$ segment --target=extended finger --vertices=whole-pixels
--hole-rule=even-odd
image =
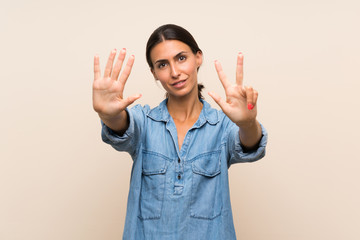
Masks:
[[[122,65],[126,55],[126,50],[124,47],[120,52],[120,53],[114,66],[112,75],[111,76],[112,80],[117,80],[119,76],[120,70],[121,72]]]
[[[124,86],[131,72],[132,68],[135,58],[135,56],[133,55],[131,55],[128,60],[126,65],[123,71],[120,76],[119,80]]]
[[[101,77],[100,68],[99,57],[100,56],[96,55],[94,57],[94,80],[100,79]]]
[[[243,82],[243,54],[240,52],[237,57],[237,61],[236,74],[236,81],[237,85],[242,86]]]
[[[113,50],[112,50],[109,56],[105,69],[104,73],[104,77],[107,78],[110,76],[112,70],[113,64],[114,59],[116,54],[116,49],[115,49]]]
[[[142,96],[141,94],[137,94],[132,96],[131,96],[126,99],[125,101],[126,107],[128,106],[138,99]]]
[[[217,94],[213,92],[208,92],[208,93],[220,107],[224,112],[225,105],[226,107],[226,102]]]
[[[220,63],[216,59],[215,63],[215,67],[219,78],[225,90],[230,86],[230,82],[228,81],[226,76],[224,72]]]
[[[252,110],[254,107],[254,100],[253,102],[254,98],[253,100],[254,95],[254,91],[252,87],[245,87],[246,91],[247,106],[249,110]]]

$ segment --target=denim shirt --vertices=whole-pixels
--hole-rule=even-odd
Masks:
[[[262,137],[258,148],[250,152],[244,152],[240,144],[238,127],[221,111],[212,108],[206,101],[202,101],[203,107],[198,119],[185,136],[181,149],[179,151],[177,132],[174,122],[167,109],[166,99],[157,107],[152,109],[147,105],[143,107],[139,105],[127,110],[130,120],[129,129],[121,136],[117,135],[102,122],[102,140],[109,144],[118,151],[126,151],[131,155],[133,162],[127,206],[127,211],[123,239],[130,240],[154,239],[159,240],[203,240],[229,240],[236,239],[230,201],[228,170],[231,164],[243,162],[253,162],[265,156],[265,148],[267,141],[267,132],[262,126]]]

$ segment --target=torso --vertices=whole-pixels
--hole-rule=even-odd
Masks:
[[[184,122],[180,121],[174,119],[175,125],[176,125],[178,140],[179,151],[180,151],[185,137],[188,131],[194,124],[197,120],[198,119],[190,119]]]
[[[178,107],[177,110],[172,109],[174,112],[174,114],[170,113],[172,112],[169,108],[169,101],[167,105],[169,113],[172,117],[174,121],[176,127],[178,138],[178,142],[179,150],[180,152],[185,137],[188,131],[196,122],[202,110],[203,106],[203,105],[198,99],[194,104],[190,104],[191,108],[192,108],[187,117],[182,116],[179,112],[181,113],[184,109],[183,108],[180,112]],[[189,105],[184,103],[180,104],[172,104],[174,105],[180,105],[184,106]],[[185,113],[189,111],[187,110],[186,109]]]

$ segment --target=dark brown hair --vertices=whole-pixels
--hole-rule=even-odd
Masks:
[[[152,49],[158,44],[166,40],[177,40],[182,42],[188,45],[193,53],[196,54],[201,51],[192,35],[185,29],[179,26],[172,24],[167,24],[161,26],[154,31],[149,38],[146,47],[146,59],[149,66],[152,70],[154,67],[150,55]],[[204,84],[198,84],[198,97],[202,99],[204,98],[201,93],[202,89],[204,88]]]

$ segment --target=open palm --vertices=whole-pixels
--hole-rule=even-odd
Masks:
[[[116,54],[116,49],[111,52],[106,65],[103,77],[101,77],[99,58],[98,56],[94,56],[94,71],[93,94],[93,104],[94,110],[104,117],[111,118],[119,116],[122,111],[136,100],[142,96],[139,94],[123,99],[123,93],[126,82],[131,72],[132,67],[135,59],[133,55],[129,57],[128,61],[121,74],[120,74],[122,67],[126,54],[126,50],[122,49],[120,53],[113,68],[113,64]]]

